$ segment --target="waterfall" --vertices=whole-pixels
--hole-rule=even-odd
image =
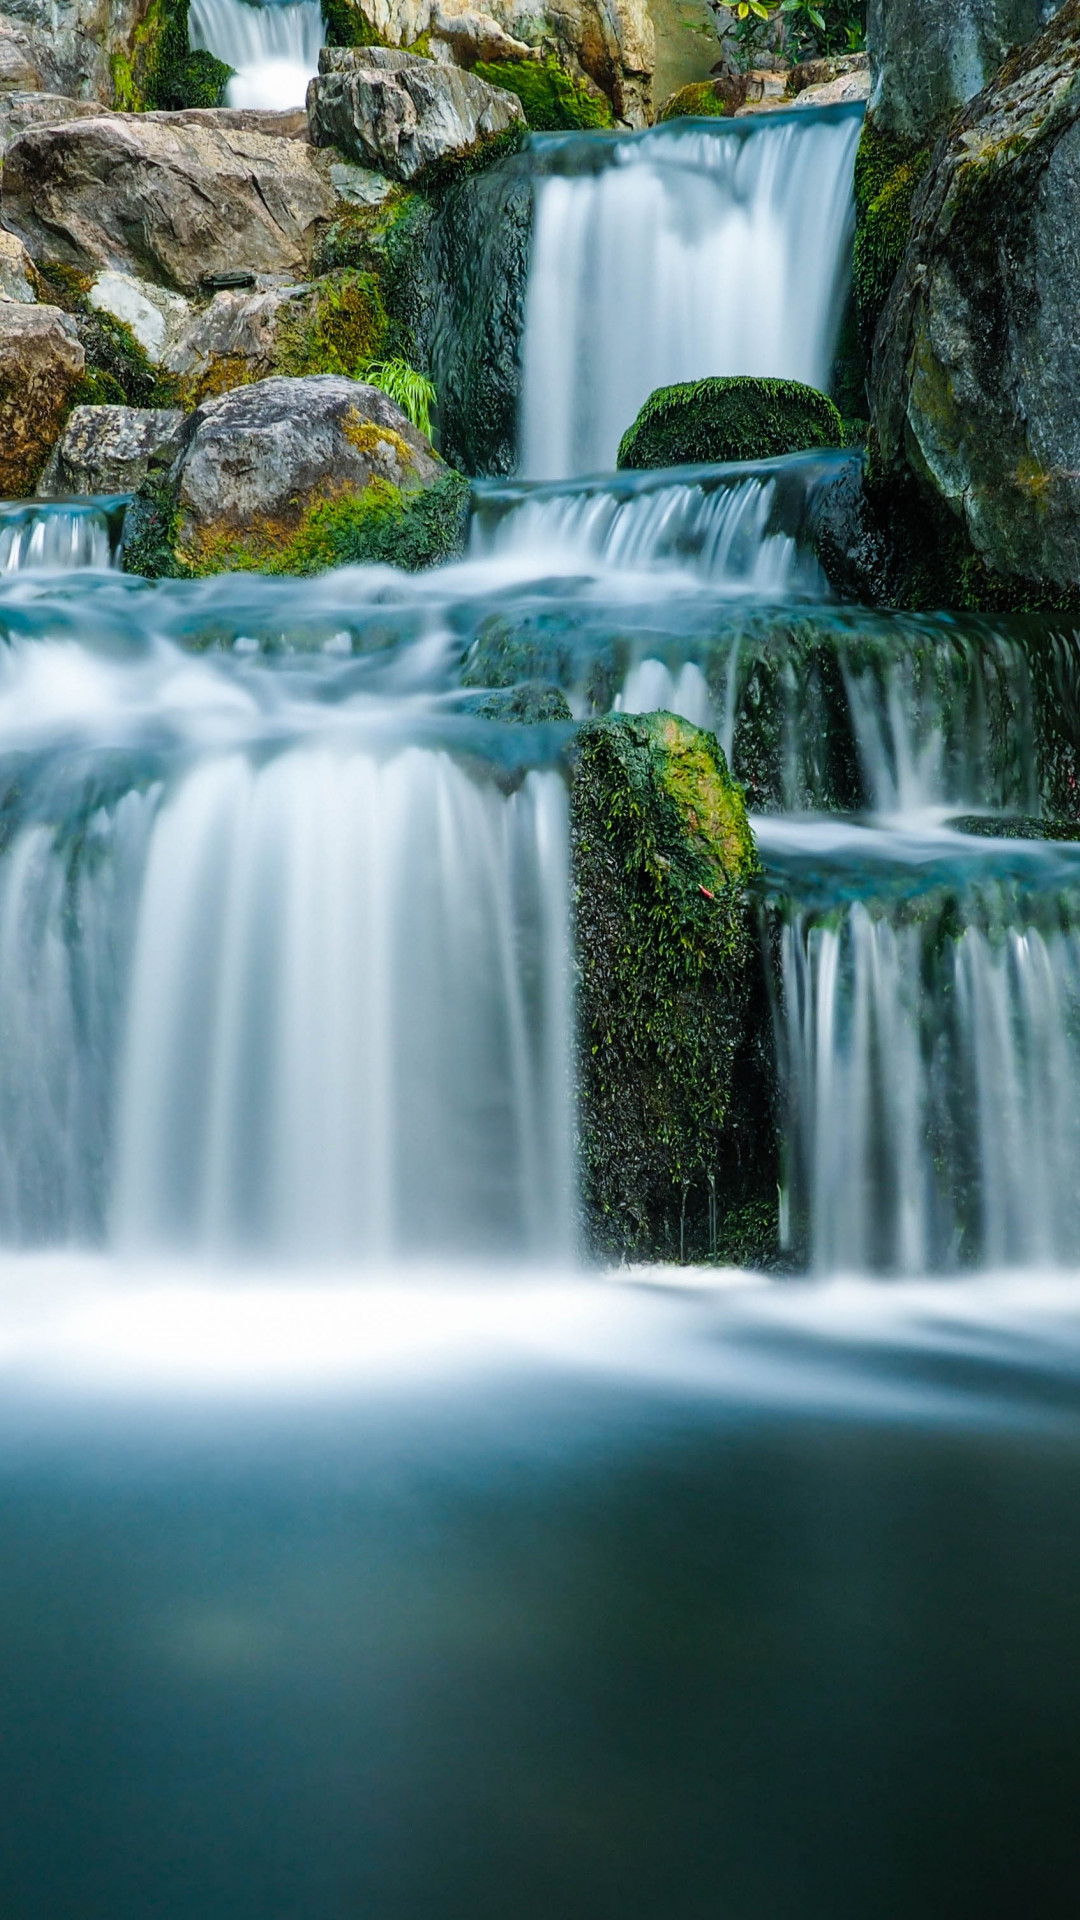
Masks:
[[[149,700],[144,720],[128,704],[133,670],[39,641],[43,662],[9,661],[0,698],[10,740],[30,727],[21,772],[8,774],[4,805],[10,828],[0,859],[0,1239],[9,1244],[102,1243],[121,1250],[371,1261],[419,1256],[567,1254],[572,1236],[568,1066],[566,792],[558,771],[525,767],[510,784],[484,776],[474,746],[467,772],[445,747],[409,744],[409,708],[347,693],[319,717],[287,691],[268,727],[257,687],[245,692],[227,664],[178,659],[162,645],[139,668]]]
[[[308,81],[318,72],[318,56],[325,37],[320,0],[267,0],[267,4],[255,4],[250,0],[191,0],[189,15],[189,39],[192,50],[207,50],[235,70],[227,89],[227,104],[237,108],[286,109],[303,107]]]
[[[8,574],[37,569],[56,571],[87,568],[102,569],[114,565],[118,555],[120,523],[127,496],[89,497],[79,500],[0,504],[0,573]]]
[[[793,378],[825,388],[845,290],[852,229],[852,176],[862,111],[844,108],[701,125],[670,123],[640,135],[536,140],[536,206],[522,351],[522,472],[542,480],[613,469],[620,438],[655,387],[709,375],[746,374]]]
[[[762,823],[761,843],[780,897],[778,1036],[786,1083],[789,1214],[817,1271],[918,1273],[956,1268],[1074,1263],[1080,1239],[1080,1191],[1075,1178],[1080,1132],[1080,855],[1074,847],[963,839],[959,834]]]

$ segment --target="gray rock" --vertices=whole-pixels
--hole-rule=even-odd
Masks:
[[[911,238],[876,334],[870,387],[878,449],[875,465],[886,489],[913,482],[939,523],[943,504],[963,527],[975,552],[996,572],[1074,588],[1080,581],[1080,301],[1080,0],[1070,0],[1039,39],[1009,61],[993,85],[971,102],[952,122],[914,206]]]
[[[80,117],[93,118],[100,117],[104,110],[99,103],[75,100],[71,97],[35,91],[8,91],[0,89],[0,158],[14,139],[31,127],[57,125]]]
[[[0,34],[25,48],[28,64],[39,76],[37,80],[14,80],[8,84],[43,87],[56,94],[68,94],[83,100],[113,101],[113,58],[130,53],[136,27],[146,12],[145,0],[7,0],[0,18]]]
[[[513,127],[524,126],[524,112],[517,97],[488,85],[473,74],[391,49],[350,49],[351,59],[336,58],[308,87],[308,113],[313,144],[338,148],[346,156],[404,182],[412,182],[438,162],[470,152]]]
[[[38,264],[60,263],[94,275],[108,268],[187,293],[196,292],[205,274],[233,269],[296,275],[306,272],[315,240],[332,215],[337,201],[328,175],[305,142],[168,117],[106,115],[26,130],[10,145],[3,170],[2,223],[21,237]]]
[[[427,486],[448,471],[425,439],[388,397],[369,385],[340,376],[324,375],[301,378],[272,377],[204,402],[189,419],[184,445],[171,472],[180,516],[179,550],[199,562],[212,544],[233,537],[281,540],[297,528],[307,509],[320,499],[362,490],[375,478],[405,489]]]
[[[24,304],[34,302],[37,298],[37,280],[33,264],[23,244],[17,236],[0,229],[0,298]]]
[[[147,409],[117,405],[83,405],[73,409],[43,471],[37,490],[40,497],[132,492],[143,482],[152,458],[175,438],[186,416],[178,409]]]
[[[46,457],[59,432],[75,386],[85,371],[85,354],[71,316],[50,305],[0,302],[0,497],[11,498],[32,492]]]
[[[228,291],[218,292],[208,306],[194,312],[166,350],[163,361],[165,370],[182,377],[196,398],[218,369],[217,388],[261,380],[275,372],[283,322],[302,319],[313,303],[313,288],[303,285],[252,292]]]
[[[1011,49],[1029,43],[1041,30],[1054,12],[1055,0],[867,0],[867,43],[871,72],[870,108],[881,131],[918,141],[989,83]]]

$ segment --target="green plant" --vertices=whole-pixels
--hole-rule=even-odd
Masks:
[[[515,94],[521,102],[530,130],[545,131],[610,128],[615,124],[611,104],[580,81],[552,54],[540,58],[477,63],[475,71],[479,77],[494,86]]]
[[[144,18],[136,30],[132,54],[113,57],[112,72],[115,104],[124,111],[161,110],[172,111],[195,107],[221,106],[233,69],[205,50],[191,51],[188,24],[189,0],[152,0]]]
[[[772,44],[789,58],[795,60],[860,51],[865,43],[866,0],[718,0],[733,21],[737,54],[742,65],[749,65]]]
[[[384,393],[399,406],[417,429],[430,439],[432,408],[438,403],[435,384],[425,375],[415,369],[403,357],[395,356],[385,360],[372,362],[364,368],[360,377]]]

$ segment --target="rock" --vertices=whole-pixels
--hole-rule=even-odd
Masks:
[[[620,443],[617,459],[619,468],[660,468],[690,463],[759,460],[809,448],[842,446],[844,430],[835,406],[826,396],[798,382],[738,376],[714,378],[658,389],[650,396]]]
[[[375,387],[340,376],[325,375],[302,378],[272,377],[204,401],[187,422],[167,479],[170,543],[177,568],[204,572],[239,566],[267,566],[278,571],[308,571],[333,562],[351,532],[359,544],[365,535],[364,520],[399,524],[415,496],[450,478],[447,468],[401,410]],[[165,511],[151,475],[125,536],[138,562],[144,549],[147,511]],[[460,492],[455,511],[461,518]]]
[[[521,104],[514,95],[492,88],[473,74],[388,48],[344,50],[326,49],[320,59],[320,76],[311,82],[307,96],[311,139],[316,146],[333,146],[348,157],[406,183],[415,180],[441,162],[469,154],[525,122]]]
[[[108,269],[95,277],[87,292],[88,303],[97,311],[108,313],[128,326],[152,365],[161,365],[166,358],[169,346],[179,337],[191,320],[192,310],[190,303],[183,296],[131,275]]]
[[[108,269],[193,294],[206,273],[241,268],[268,273],[305,274],[315,240],[336,207],[333,188],[308,146],[300,141],[188,122],[187,117],[100,116],[23,132],[8,149],[3,172],[2,211],[4,224],[22,238],[37,264],[57,263],[92,275]]]
[[[227,291],[217,294],[209,306],[195,312],[163,356],[164,371],[180,376],[185,401],[190,404],[244,383],[260,380],[276,372],[303,375],[326,372],[353,374],[382,350],[388,325],[376,280],[368,274],[347,270],[326,275],[315,282],[248,293]]]
[[[471,69],[479,62],[507,62],[539,59],[537,52],[525,42],[513,36],[489,13],[470,10],[453,11],[438,5],[432,12],[429,37],[433,58],[443,57],[459,66]]]
[[[43,84],[35,52],[27,35],[12,24],[5,21],[0,26],[0,90],[7,92],[21,90],[35,91],[41,89]]]
[[[616,116],[630,126],[645,127],[652,119],[651,87],[656,61],[656,40],[647,0],[505,0],[489,0],[478,19],[493,22],[511,41],[538,52],[553,52],[572,75],[592,81],[608,99]],[[423,34],[451,49],[469,65],[476,58],[467,45],[474,28],[454,24],[476,15],[466,0],[359,0],[358,10],[379,40],[396,47],[409,46]],[[500,61],[512,56],[486,51],[480,58]]]
[[[1008,61],[992,85],[968,104],[953,121],[915,201],[910,240],[877,330],[870,385],[875,446],[874,474],[881,496],[918,495],[927,522],[909,544],[929,549],[952,529],[954,556],[936,583],[934,604],[1000,603],[1001,582],[1011,580],[1013,604],[1029,602],[1021,582],[1036,582],[1041,592],[1076,599],[1080,584],[1080,247],[1080,0],[1069,0],[1040,39]],[[975,564],[960,560],[958,542]]]
[[[613,110],[607,96],[590,80],[578,77],[553,55],[537,56],[530,54],[528,58],[498,61],[479,61],[474,68],[476,75],[490,84],[515,94],[521,102],[529,128],[539,131],[584,130],[614,126]]]
[[[804,88],[791,103],[796,108],[822,107],[848,103],[866,102],[869,94],[870,78],[868,70],[863,69],[838,75],[830,80]]]
[[[186,125],[226,133],[254,133],[273,138],[308,141],[307,115],[304,108],[282,110],[272,109],[213,107],[191,107],[173,111],[153,110],[139,115],[140,121],[168,125]]]
[[[938,128],[945,118],[987,85],[1011,49],[1032,41],[1052,15],[1056,0],[868,0],[866,37],[871,74],[870,109],[882,133],[919,143]]]
[[[777,1236],[777,1150],[771,1111],[770,1024],[754,913],[747,886],[760,869],[740,790],[732,781],[716,738],[667,713],[599,719],[580,728],[572,791],[571,826],[578,978],[580,1153],[583,1207],[591,1251],[607,1260],[722,1260],[762,1264],[775,1257]]]
[[[869,57],[866,51],[848,55],[822,56],[797,63],[787,75],[785,90],[790,100],[794,100],[807,90],[820,88],[841,79],[861,74],[869,75]]]
[[[746,117],[764,112],[783,110],[791,104],[787,95],[787,69],[758,67],[752,70],[745,76],[746,90],[744,101],[735,111],[737,117]]]
[[[24,245],[17,236],[0,229],[0,298],[25,304],[35,302],[38,296],[38,283],[36,271]]]
[[[22,87],[40,87],[57,94],[69,94],[82,100],[111,102],[114,96],[114,62],[129,55],[136,29],[146,10],[145,0],[5,0],[0,27],[17,44],[24,43],[30,65],[39,78],[11,82]]]
[[[42,92],[0,91],[0,158],[15,138],[30,127],[57,125],[79,118],[98,118],[103,111],[100,104]]]
[[[670,96],[657,115],[657,123],[684,117],[716,117],[732,115],[747,102],[748,76],[723,73],[708,80],[689,84]]]
[[[85,355],[71,317],[52,305],[0,303],[0,497],[7,498],[31,494],[50,448],[58,435],[73,392],[84,373]]]
[[[115,405],[80,405],[72,411],[42,473],[37,492],[40,497],[132,492],[143,482],[152,457],[174,440],[185,418],[180,409],[145,409]]]

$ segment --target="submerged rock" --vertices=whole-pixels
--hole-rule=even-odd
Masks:
[[[175,439],[185,418],[181,410],[83,404],[73,409],[44,469],[37,490],[40,497],[132,492],[144,481],[151,459]]]
[[[747,888],[760,869],[740,789],[732,782],[716,737],[669,713],[612,717],[580,728],[572,798],[572,840],[578,967],[581,1170],[587,1235],[596,1254],[616,1259],[765,1261],[776,1254],[776,1146],[771,1110],[770,1028],[754,915]]]
[[[57,308],[46,304],[30,305],[0,301],[0,497],[16,497],[32,493],[48,453],[56,438],[85,369],[85,354],[72,318]]]
[[[469,72],[393,49],[323,49],[319,76],[309,84],[308,105],[311,139],[317,147],[334,147],[351,159],[403,182],[412,182],[442,163],[476,153],[516,128],[524,128],[524,112],[517,96],[492,87]]]
[[[873,477],[879,497],[908,549],[909,597],[919,604],[1039,604],[1039,594],[1073,604],[1080,595],[1080,313],[1077,301],[1080,236],[1076,215],[1080,185],[1080,0],[1070,0],[1040,39],[1010,60],[993,83],[954,119],[915,202],[910,239],[878,328],[872,365]],[[895,520],[906,499],[916,504],[906,528]]]
[[[710,378],[657,389],[646,402],[619,445],[618,468],[649,469],[696,463],[758,460],[818,447],[837,447],[843,443],[843,426],[834,404],[821,392],[797,382],[739,376]]]
[[[193,295],[207,274],[241,268],[257,273],[306,273],[317,236],[331,218],[338,203],[331,183],[304,142],[230,128],[188,123],[187,117],[105,116],[26,130],[9,147],[3,171],[2,206],[4,224],[22,238],[37,264],[53,263],[93,275],[109,268]]]
[[[207,400],[187,420],[177,452],[168,469],[150,473],[125,525],[126,563],[131,571],[206,572],[240,568],[302,573],[351,560],[377,559],[417,566],[445,557],[461,543],[467,483],[451,473],[399,407],[375,387],[345,377],[322,375],[303,378],[272,377]]]

